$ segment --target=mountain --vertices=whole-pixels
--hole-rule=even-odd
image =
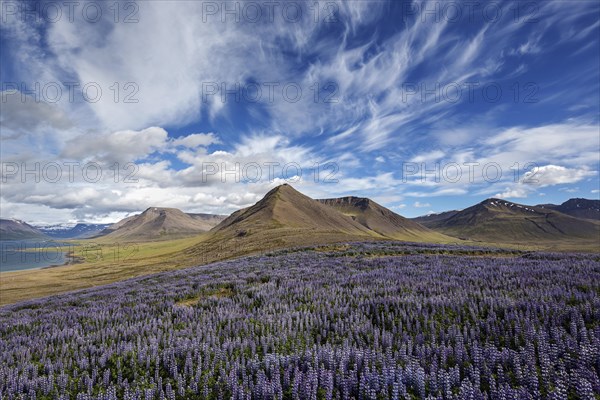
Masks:
[[[432,225],[437,222],[442,221],[451,217],[459,212],[459,210],[452,210],[443,212],[430,214],[413,218],[410,219],[416,222],[427,227]]]
[[[206,231],[210,230],[224,220],[228,216],[224,215],[207,214],[199,213],[188,213],[187,215],[200,222],[204,224]]]
[[[117,231],[122,227],[126,225],[129,222],[134,220],[142,214],[137,214],[139,215],[134,215],[123,219],[115,223],[110,225],[106,228],[101,231],[97,236],[105,236],[112,233]],[[149,209],[145,210],[148,211]]]
[[[332,207],[343,214],[350,217],[363,226],[383,236],[394,239],[412,241],[427,241],[434,237],[442,240],[442,236],[431,230],[416,222],[401,216],[382,206],[371,199],[351,196],[348,197],[323,199],[317,201]]]
[[[60,224],[40,226],[36,226],[40,231],[51,238],[62,239],[89,238],[98,235],[103,230],[109,227],[112,224],[93,224],[79,223],[77,224]]]
[[[211,230],[203,242],[193,246],[186,251],[186,257],[196,260],[200,263],[216,259],[228,258],[240,255],[267,251],[284,248],[349,241],[379,239],[383,237],[333,208],[300,193],[289,185],[285,184],[270,190],[262,199],[252,206],[235,212]]]
[[[371,235],[368,229],[356,221],[297,191],[287,184],[274,188],[266,194],[264,198],[251,207],[237,211],[223,221],[212,230],[216,232],[221,232],[233,229],[240,231],[246,227],[248,231],[266,229],[289,228],[293,229],[337,232],[352,235]]]
[[[551,204],[543,204],[536,207],[550,209],[578,218],[600,221],[600,200],[594,200],[579,198],[573,198],[559,205]]]
[[[235,212],[210,231],[203,241],[186,250],[186,257],[195,260],[199,263],[253,253],[269,251],[277,249],[353,241],[396,239],[401,240],[439,242],[450,241],[448,237],[432,231],[400,216],[368,199],[352,198],[315,200],[299,192],[289,185],[285,184],[270,190],[262,199],[252,206]]]
[[[48,237],[42,232],[36,228],[22,221],[14,219],[0,219],[0,240],[15,240],[38,239],[48,239]]]
[[[593,241],[600,241],[600,225],[591,221],[575,218],[547,208],[523,205],[499,199],[492,198],[458,212],[446,214],[446,218],[440,218],[428,221],[420,220],[424,225],[439,232],[460,238],[497,243],[510,243],[527,242],[534,244],[543,241],[588,240]]]
[[[108,239],[132,241],[140,241],[162,239],[172,239],[195,235],[205,232],[209,230],[226,217],[222,216],[205,214],[187,214],[178,209],[172,208],[167,208],[151,207],[144,211],[143,213],[126,218],[106,228],[97,235]]]

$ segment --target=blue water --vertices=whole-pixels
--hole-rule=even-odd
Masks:
[[[68,252],[72,250],[72,245],[58,242],[33,240],[28,240],[24,241],[0,241],[0,272],[17,271],[22,270],[43,268],[49,266],[65,264],[68,260]]]

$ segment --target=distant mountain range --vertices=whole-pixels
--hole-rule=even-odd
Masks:
[[[187,214],[177,209],[152,207],[140,214],[126,218],[114,224],[60,224],[37,226],[33,226],[19,220],[5,219],[0,220],[0,240],[21,240],[38,239],[42,240],[61,239],[84,239],[105,237],[109,240],[142,241],[162,239],[171,239],[196,235],[209,230],[223,220],[227,216],[207,214]]]
[[[253,206],[239,210],[228,216],[205,214],[188,214],[173,208],[152,207],[137,215],[126,218],[113,225],[79,224],[73,227],[51,226],[40,229],[17,220],[0,220],[1,239],[52,238],[77,238],[92,237],[108,241],[140,242],[198,236],[197,244],[184,251],[189,255],[208,255],[208,259],[219,259],[218,251],[231,255],[245,254],[260,250],[358,240],[397,240],[417,242],[454,242],[458,240],[485,242],[491,244],[543,244],[547,247],[562,242],[600,248],[600,200],[572,199],[560,205],[549,204],[530,206],[492,198],[462,210],[455,210],[408,219],[382,206],[371,199],[352,196],[315,200],[297,191],[289,185],[281,185],[271,190]]]
[[[537,206],[542,208],[551,209],[578,218],[595,220],[600,221],[600,200],[593,200],[578,198],[573,198],[559,205],[551,204],[544,204]]]
[[[41,240],[62,239],[83,239],[91,237],[97,234],[110,225],[108,224],[87,224],[83,223],[75,224],[31,225],[19,220],[11,219],[0,219],[0,240],[32,240],[37,239]]]
[[[47,236],[54,239],[83,239],[92,237],[98,235],[103,230],[112,224],[93,224],[79,223],[77,224],[62,224],[52,225],[36,226],[37,229]]]
[[[548,205],[542,206],[529,206],[492,198],[460,211],[452,211],[415,218],[415,221],[441,233],[463,239],[482,241],[493,243],[505,243],[528,242],[534,244],[544,241],[579,240],[597,240],[600,248],[600,224],[595,221],[578,218],[558,211]]]

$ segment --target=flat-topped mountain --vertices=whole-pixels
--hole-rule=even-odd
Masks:
[[[364,198],[351,196],[346,197],[325,199],[317,200],[320,202],[327,205],[348,216],[363,226],[385,237],[401,240],[420,241],[425,241],[435,238],[442,239],[441,235],[431,230],[416,222],[399,215],[368,198]]]
[[[171,239],[181,237],[189,236],[208,231],[226,217],[207,214],[187,214],[178,209],[172,208],[150,207],[140,214],[126,218],[110,226],[101,232],[99,236],[108,239],[115,239],[132,241],[141,240]]]

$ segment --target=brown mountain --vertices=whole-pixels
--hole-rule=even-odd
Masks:
[[[393,212],[370,199],[350,196],[340,198],[322,199],[318,201],[335,209],[345,215],[350,217],[363,226],[383,236],[394,239],[412,241],[429,241],[433,239],[444,239],[442,235],[429,229],[418,223]]]
[[[266,194],[264,198],[251,207],[237,211],[223,221],[212,230],[216,232],[225,232],[235,228],[236,232],[247,228],[247,232],[265,229],[282,229],[309,230],[338,232],[351,235],[364,235],[371,236],[372,232],[359,223],[348,217],[293,189],[290,185],[284,184],[273,189]]]
[[[126,218],[112,225],[101,232],[100,236],[107,239],[114,240],[138,241],[164,239],[171,239],[195,235],[201,233],[208,231],[224,219],[224,216],[205,214],[187,214],[178,209],[172,208],[167,208],[151,207],[140,214]]]
[[[350,217],[297,191],[289,185],[285,184],[270,190],[262,199],[252,206],[235,212],[210,231],[205,241],[189,249],[187,253],[188,257],[198,257],[198,262],[289,247],[332,243],[346,241],[384,239],[384,237],[362,225]]]
[[[39,239],[49,239],[46,235],[38,229],[22,221],[13,219],[0,219],[0,240],[16,240]]]
[[[453,240],[400,216],[368,199],[351,198],[315,200],[297,191],[287,184],[275,188],[267,193],[264,198],[252,206],[235,212],[210,231],[204,240],[186,251],[186,256],[197,259],[198,263],[245,254],[261,252],[284,248],[350,241],[381,240],[389,239],[436,242],[447,242]]]
[[[497,243],[510,243],[527,242],[533,244],[551,241],[596,241],[600,242],[600,224],[572,217],[550,209],[513,203],[505,200],[492,198],[453,214],[448,214],[446,218],[427,221],[422,219],[423,224],[430,228],[442,233],[460,238]]]

